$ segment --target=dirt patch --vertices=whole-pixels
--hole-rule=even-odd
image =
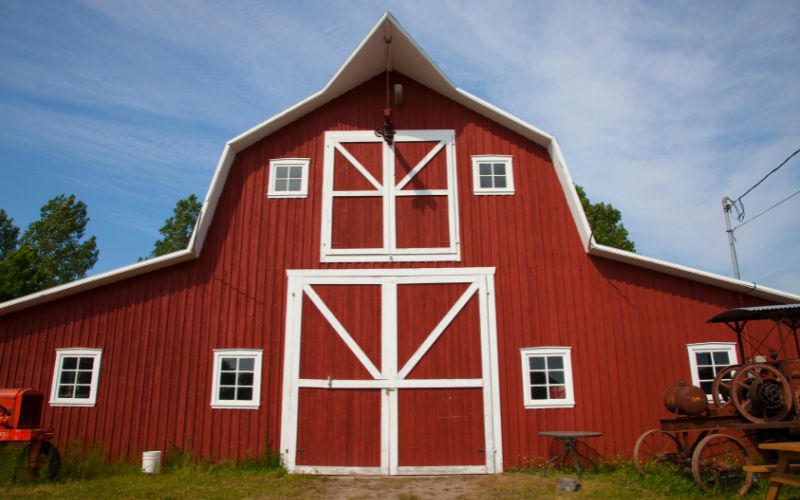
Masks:
[[[560,475],[545,478],[538,474],[507,473],[498,475],[468,476],[429,476],[395,477],[325,477],[321,485],[322,494],[327,498],[346,499],[394,499],[398,500],[425,499],[474,499],[497,498],[557,498],[563,496],[575,496],[575,493],[561,493],[556,490],[556,484]],[[602,493],[608,486],[593,479],[584,478],[581,482],[583,487],[578,496]]]

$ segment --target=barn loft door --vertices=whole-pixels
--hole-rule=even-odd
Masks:
[[[287,314],[281,449],[288,470],[313,473],[414,474],[492,473],[502,471],[493,298],[493,268],[467,268],[461,269],[321,271],[289,271],[289,297]]]
[[[388,145],[371,131],[347,131],[327,132],[325,136],[321,253],[321,261],[327,262],[460,260],[458,240],[454,132],[447,130],[399,131],[392,145]]]

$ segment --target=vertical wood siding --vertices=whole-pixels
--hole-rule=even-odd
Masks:
[[[547,150],[396,73],[392,82],[405,85],[405,103],[393,113],[398,129],[455,129],[461,261],[387,264],[320,264],[320,229],[324,135],[325,130],[370,130],[382,124],[383,76],[378,76],[239,153],[230,173],[201,256],[195,260],[0,317],[0,387],[36,387],[49,393],[56,347],[87,347],[104,349],[95,408],[46,407],[44,423],[57,428],[57,445],[64,447],[76,441],[100,444],[110,456],[136,460],[142,450],[182,447],[212,459],[241,458],[277,448],[279,442],[287,269],[329,268],[495,266],[495,276],[504,459],[506,466],[523,465],[549,455],[551,443],[536,436],[542,430],[579,429],[603,431],[604,436],[589,443],[596,454],[629,457],[636,436],[662,418],[661,392],[679,379],[690,380],[687,342],[730,341],[735,337],[723,326],[704,324],[708,318],[726,308],[763,303],[729,291],[585,255]],[[571,346],[576,405],[573,409],[524,409],[519,348],[535,346]],[[213,348],[263,348],[261,407],[257,411],[210,408]],[[315,421],[312,413],[298,423],[325,449],[363,442],[348,453],[365,465],[375,465],[378,451],[373,450],[377,405],[368,391],[349,393],[352,400],[322,401],[331,395],[319,390],[304,390],[300,407],[307,403],[372,408],[357,418],[365,430],[357,439],[331,432],[352,422]],[[516,194],[512,196],[473,196],[470,156],[477,154],[513,155]],[[269,159],[290,157],[310,158],[309,196],[305,199],[267,199]],[[352,206],[337,224],[352,226],[341,246],[371,245],[367,230],[380,234],[380,223],[358,224],[358,218],[372,208]],[[349,304],[353,315],[366,325],[377,306],[367,295]],[[442,412],[463,411],[466,418],[477,407],[469,390]],[[442,228],[436,223],[420,234],[409,223],[400,244],[435,235]],[[424,438],[410,415],[405,415],[401,432]],[[415,395],[426,405],[441,392]],[[419,181],[438,183],[434,169]],[[401,450],[401,460],[414,456],[413,450]],[[443,458],[433,456],[420,458],[436,464]]]

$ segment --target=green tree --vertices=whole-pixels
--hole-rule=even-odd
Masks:
[[[19,229],[14,226],[4,210],[0,209],[0,253],[0,302],[79,279],[97,262],[98,253],[95,236],[80,241],[84,238],[86,225],[89,221],[86,204],[76,199],[74,195],[60,195],[52,199],[41,208],[40,219],[31,223],[18,240]]]
[[[13,224],[13,219],[10,218],[4,209],[0,208],[0,262],[17,247],[19,231],[21,230]]]
[[[176,204],[173,212],[173,216],[167,219],[159,232],[163,237],[155,242],[154,248],[149,257],[156,257],[187,248],[198,217],[202,206],[195,195],[191,194],[187,198],[179,200]]]
[[[83,278],[88,270],[92,268],[96,262],[99,254],[96,243],[96,238],[92,236],[82,242],[89,219],[86,204],[76,199],[75,195],[59,195],[49,201],[41,208],[39,220],[32,222],[21,237],[19,242],[21,247],[29,247],[34,253],[34,261],[39,270],[47,275],[46,286],[54,286]]]
[[[629,239],[629,235],[627,230],[622,223],[622,216],[621,212],[610,204],[606,204],[602,202],[592,203],[586,195],[584,190],[581,186],[575,185],[576,189],[593,232],[596,241],[601,244],[632,252],[636,251],[634,243]]]
[[[23,245],[10,252],[0,263],[0,303],[9,300],[41,290],[49,286],[50,276],[43,270],[37,266],[35,253],[33,249]]]

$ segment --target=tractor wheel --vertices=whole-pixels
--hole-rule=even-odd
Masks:
[[[51,443],[47,441],[42,441],[38,455],[36,458],[36,467],[29,467],[30,474],[36,477],[42,477],[52,481],[56,479],[61,466],[61,457],[57,448]]]

